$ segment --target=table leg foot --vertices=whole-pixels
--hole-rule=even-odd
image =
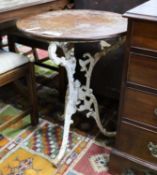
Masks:
[[[116,132],[112,131],[107,131],[103,126],[100,118],[98,104],[96,98],[93,93],[92,89],[89,89],[91,88],[85,86],[81,86],[79,89],[78,108],[77,106],[77,110],[80,111],[84,111],[88,109],[87,113],[86,114],[87,118],[92,117],[94,118],[98,127],[102,134],[103,134],[108,137],[112,137],[116,135]]]

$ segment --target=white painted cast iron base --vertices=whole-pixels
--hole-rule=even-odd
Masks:
[[[54,162],[55,166],[56,165],[61,161],[65,153],[68,142],[69,133],[70,129],[70,126],[73,121],[72,120],[72,115],[78,111],[82,111],[87,110],[87,117],[93,117],[95,120],[100,130],[104,135],[109,136],[113,136],[117,133],[113,132],[108,132],[102,125],[100,119],[97,100],[96,99],[91,88],[90,87],[90,81],[93,68],[97,61],[108,52],[114,48],[114,49],[120,46],[122,42],[122,39],[115,44],[112,46],[104,41],[100,41],[101,49],[101,51],[96,53],[93,57],[90,53],[86,53],[82,56],[86,58],[86,60],[81,60],[80,58],[79,63],[81,68],[81,72],[83,72],[86,78],[86,82],[85,85],[81,85],[80,81],[76,79],[74,79],[75,70],[76,66],[76,59],[74,55],[74,48],[72,43],[62,42],[52,42],[49,47],[48,52],[49,50],[49,56],[53,61],[56,64],[65,67],[66,71],[67,71],[68,83],[68,87],[66,95],[65,108],[64,116],[65,124],[64,122],[63,138],[61,146],[59,153],[55,159]],[[57,52],[58,47],[59,48],[63,50],[64,56],[60,57],[58,57],[56,52]]]

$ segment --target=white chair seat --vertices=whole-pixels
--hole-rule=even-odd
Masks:
[[[22,55],[16,53],[10,52],[0,51],[0,74],[2,74],[13,69],[18,67],[30,61],[29,60],[27,57],[26,57]]]

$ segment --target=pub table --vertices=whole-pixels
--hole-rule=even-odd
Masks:
[[[24,18],[17,21],[17,27],[28,35],[46,39],[51,41],[48,50],[50,58],[58,65],[65,67],[67,74],[68,81],[68,85],[65,102],[64,123],[63,138],[60,150],[58,155],[54,160],[54,164],[57,165],[62,159],[65,153],[68,142],[68,138],[70,129],[70,126],[72,122],[72,115],[79,111],[86,111],[86,116],[94,118],[100,130],[103,134],[107,136],[111,136],[115,135],[115,132],[110,132],[103,128],[100,118],[99,114],[98,105],[97,101],[90,86],[90,81],[93,68],[97,61],[103,56],[111,50],[116,48],[120,46],[124,41],[125,35],[127,28],[127,20],[119,14],[111,12],[91,10],[61,10],[59,11],[48,12],[33,16]],[[82,57],[78,58],[75,57],[75,45],[78,44],[83,45],[87,43],[93,45],[99,44],[99,50],[90,52],[83,53]],[[106,41],[111,38],[115,38],[115,42],[110,43]],[[83,78],[78,77],[80,73]]]

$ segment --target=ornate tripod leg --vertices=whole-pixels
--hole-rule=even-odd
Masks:
[[[64,114],[65,120],[63,134],[63,138],[62,142],[61,147],[57,156],[54,161],[54,165],[55,163],[56,167],[59,162],[60,162],[64,155],[67,147],[68,141],[69,136],[70,126],[73,122],[71,118],[72,116],[76,111],[76,104],[75,106],[77,99],[77,92],[79,91],[75,90],[75,85],[71,85],[74,87],[69,87],[69,92],[66,98],[67,100],[65,108],[65,110]],[[77,89],[77,86],[76,87]]]
[[[99,113],[97,100],[96,99],[94,95],[93,94],[92,88],[91,90],[90,88],[85,86],[81,86],[79,90],[78,107],[77,111],[83,111],[88,109],[88,110],[87,114],[86,114],[88,118],[91,117],[93,117],[94,118],[96,122],[98,127],[102,133],[106,136],[111,137],[116,135],[116,132],[112,132],[108,131],[102,126]],[[82,105],[79,105],[80,104]]]
[[[105,135],[109,137],[115,136],[116,134],[116,132],[112,132],[108,131],[103,127],[101,122],[98,108],[98,104],[96,99],[93,93],[92,89],[90,89],[90,83],[92,71],[96,63],[100,58],[100,57],[104,55],[108,52],[111,47],[108,43],[102,41],[100,44],[101,44],[102,51],[98,52],[93,56],[89,53],[84,54],[83,57],[87,59],[79,60],[79,63],[81,67],[81,71],[85,73],[84,74],[86,78],[86,82],[84,86],[80,86],[79,92],[78,105],[78,111],[81,111],[88,110],[87,114],[87,117],[93,117],[95,120],[101,132]],[[106,49],[103,48],[106,47]]]
[[[76,111],[76,105],[78,97],[78,90],[80,85],[79,81],[75,81],[74,78],[75,69],[76,65],[76,61],[74,57],[74,51],[72,47],[70,50],[67,50],[67,48],[62,49],[64,50],[65,49],[66,53],[64,53],[65,55],[65,57],[59,58],[56,54],[57,49],[57,45],[54,43],[49,46],[49,55],[50,57],[56,64],[64,66],[67,72],[68,80],[68,88],[66,96],[66,103],[64,115],[65,120],[63,134],[63,138],[62,142],[61,147],[58,154],[53,163],[57,166],[57,165],[62,159],[65,153],[68,142],[68,140],[70,128],[71,123],[73,122],[71,118],[72,118],[72,116]],[[68,58],[70,59],[65,59]]]
[[[79,105],[78,110],[79,111],[83,111],[88,109],[88,110],[87,114],[86,114],[88,118],[91,117],[93,117],[94,118],[96,122],[98,127],[102,133],[106,136],[111,137],[116,135],[116,132],[112,132],[108,131],[103,127],[101,122],[98,108],[98,104],[96,99],[94,95],[93,94],[92,89],[91,89],[87,87],[82,86],[81,88],[80,86],[79,95],[79,100],[81,103],[81,105]]]
[[[91,116],[95,119],[96,122],[98,127],[100,130],[105,136],[112,137],[116,135],[116,132],[112,132],[108,131],[103,127],[101,122],[99,113],[98,108],[98,104],[96,99],[94,95],[93,94],[92,92],[90,95],[89,93],[91,100],[92,98],[92,100],[94,107],[94,111]]]

